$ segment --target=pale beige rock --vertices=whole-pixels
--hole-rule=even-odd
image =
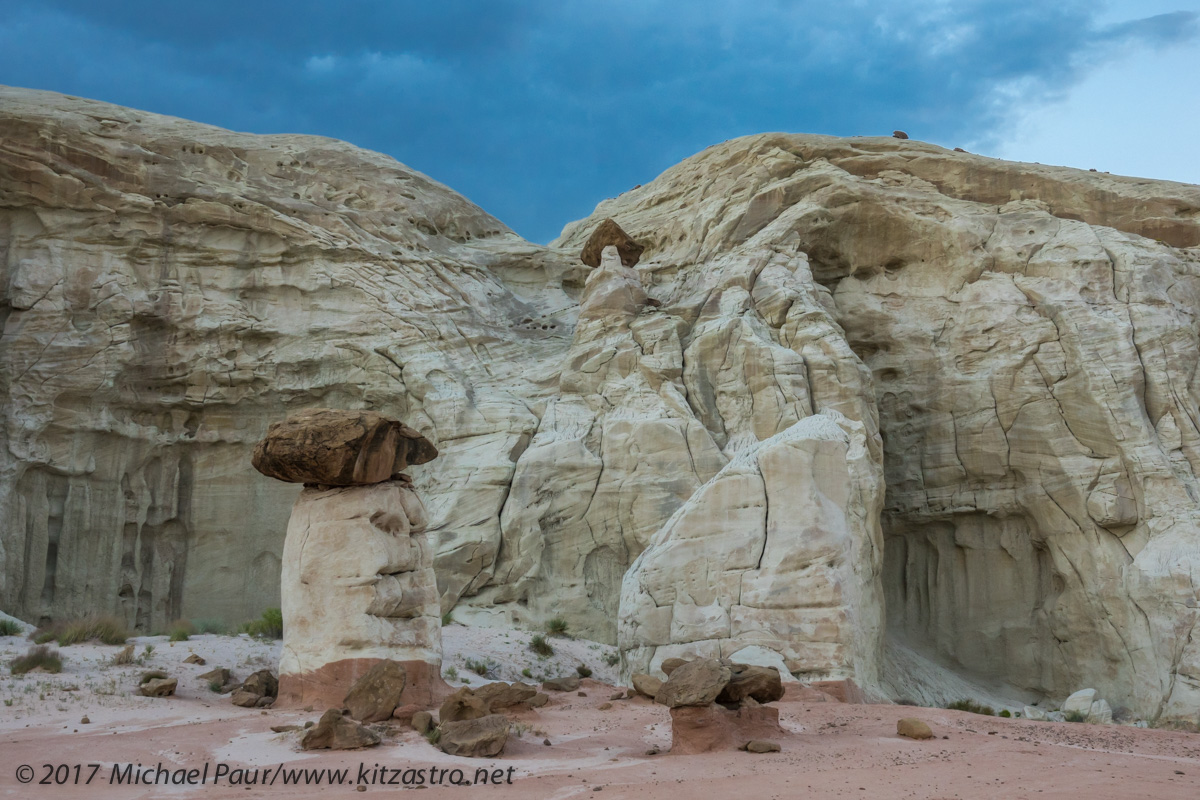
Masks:
[[[281,683],[297,682],[329,665],[349,659],[382,659],[403,664],[409,686],[422,679],[410,667],[411,662],[424,662],[436,676],[441,664],[440,613],[424,507],[415,491],[400,481],[391,481],[374,485],[327,489],[306,488],[301,492],[291,516],[284,551],[282,601],[284,636],[279,672]],[[348,683],[337,696],[339,700],[351,688]]]
[[[903,737],[920,740],[930,739],[934,736],[928,724],[919,719],[910,717],[906,718],[901,718],[897,723],[897,734]]]

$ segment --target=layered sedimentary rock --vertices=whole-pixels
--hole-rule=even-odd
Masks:
[[[433,549],[427,533],[425,512],[419,497],[404,481],[388,481],[368,486],[304,488],[294,507],[285,540],[281,581],[284,639],[279,669],[280,701],[291,705],[340,704],[355,681],[385,660],[398,663],[406,672],[401,702],[430,706],[444,687],[440,678],[441,652],[440,606],[433,568]]]
[[[732,658],[743,648],[759,646],[782,656],[782,669],[808,681],[854,677],[870,686],[877,684],[883,633],[882,584],[883,540],[878,517],[883,501],[882,470],[870,454],[862,425],[831,411],[809,416],[734,459],[680,507],[626,574],[621,598],[619,640],[626,674],[659,671],[663,659],[681,657]]]
[[[766,135],[726,142],[607,202],[547,249],[526,243],[460,196],[388,158],[314,136],[251,136],[44,92],[0,92],[1,392],[6,399],[0,435],[0,604],[28,620],[105,608],[151,630],[178,616],[243,618],[276,603],[282,535],[297,488],[246,475],[245,466],[269,422],[306,407],[368,408],[405,420],[438,447],[440,457],[413,474],[435,536],[440,603],[461,619],[525,625],[562,614],[577,633],[615,642],[622,577],[680,509],[730,462],[813,415],[832,410],[861,426],[864,449],[885,478],[883,588],[889,634],[912,659],[1055,702],[1084,686],[1143,717],[1191,715],[1200,704],[1200,645],[1195,644],[1200,435],[1196,314],[1200,307],[1200,188],[1072,170],[1000,162],[905,139]],[[593,270],[578,259],[589,236],[609,217],[645,250],[632,269],[613,256]],[[920,698],[937,700],[938,687],[925,680]]]
[[[580,244],[599,219],[611,217],[648,248],[637,270],[668,313],[689,295],[689,284],[734,254],[768,250],[805,258],[811,283],[844,333],[831,335],[867,364],[882,434],[887,494],[883,516],[887,627],[907,647],[966,675],[1059,700],[1081,686],[1091,686],[1139,716],[1193,717],[1200,706],[1200,646],[1194,636],[1200,575],[1198,334],[1195,320],[1200,308],[1200,188],[1033,165],[1008,164],[911,141],[770,135],[727,142],[680,164],[646,186],[601,204],[592,218],[569,226],[557,245]]]

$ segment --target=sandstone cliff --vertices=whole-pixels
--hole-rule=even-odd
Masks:
[[[177,616],[242,618],[277,603],[280,547],[295,489],[251,473],[249,453],[270,422],[300,407],[370,408],[404,420],[434,441],[440,458],[411,472],[428,511],[443,611],[492,624],[528,625],[562,614],[576,633],[629,644],[627,666],[689,643],[782,648],[784,638],[828,644],[783,656],[805,674],[880,676],[879,688],[914,685],[892,665],[920,658],[1014,692],[1060,698],[1085,685],[1142,716],[1194,714],[1200,703],[1200,651],[1190,638],[1197,612],[1200,307],[1200,188],[987,159],[912,141],[767,134],[713,146],[575,223],[549,248],[529,244],[454,192],[386,157],[315,136],[253,136],[48,93],[0,89],[1,391],[5,399],[0,455],[0,604],[30,620],[104,607],[152,629]],[[730,576],[740,568],[719,560],[722,533],[810,549],[814,564],[786,564],[766,604],[741,587],[660,603],[686,583],[686,518],[711,526],[704,556]],[[785,444],[818,414],[844,419],[845,453],[824,458],[813,482],[835,523],[753,516],[754,498],[719,490],[736,473],[771,490],[776,474],[805,476],[804,446]],[[612,255],[593,271],[578,259],[588,235],[609,216],[646,248],[634,268]],[[785,616],[817,607],[832,620],[882,619],[905,659],[879,661],[883,636],[871,623],[780,634]],[[733,607],[775,608],[743,639],[731,635]],[[664,607],[679,618],[636,645],[637,629]],[[820,566],[823,580],[791,579]],[[914,690],[939,700],[928,680]]]

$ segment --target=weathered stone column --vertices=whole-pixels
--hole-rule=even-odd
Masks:
[[[429,707],[449,691],[440,676],[441,652],[440,608],[424,506],[401,469],[436,457],[435,447],[411,428],[370,411],[305,410],[273,425],[254,453],[254,466],[266,475],[305,485],[292,510],[284,546],[281,587],[284,639],[279,671],[279,705],[340,705],[351,685],[379,661],[390,660],[403,664],[407,676],[401,702]]]

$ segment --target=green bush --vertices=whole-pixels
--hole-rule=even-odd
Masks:
[[[34,643],[45,643],[55,639],[61,647],[82,642],[96,640],[109,645],[122,645],[132,634],[122,620],[114,616],[106,615],[90,615],[83,617],[55,622],[34,632]]]
[[[999,717],[1006,718],[1011,718],[1012,716],[1011,712],[1007,709],[1002,709],[998,714]]]
[[[264,611],[259,619],[246,622],[241,627],[241,631],[257,637],[273,639],[281,639],[283,635],[283,625],[281,608],[269,608]]]
[[[465,666],[470,670],[483,677],[487,677],[497,666],[492,660],[479,660],[468,658],[465,661]]]
[[[566,635],[569,626],[566,620],[561,617],[554,617],[546,623],[546,632],[552,635],[558,636],[562,636]]]
[[[995,710],[989,706],[968,699],[964,699],[950,703],[946,707],[947,709],[964,711],[977,714],[991,716],[995,716]]]
[[[194,620],[192,624],[196,633],[203,634],[223,634],[227,632],[228,627],[222,620],[216,619],[202,619]]]
[[[457,680],[458,676],[458,672],[455,666],[449,666],[445,671],[445,676],[451,680]]]
[[[542,634],[535,634],[531,639],[528,646],[531,651],[540,656],[545,657],[552,656],[555,652],[553,648]]]
[[[620,660],[620,655],[616,652],[612,652],[605,656],[604,660],[607,665],[611,667],[618,665]]]
[[[593,673],[592,669],[584,664],[581,664],[576,667],[576,671],[581,678],[589,678]]]
[[[195,629],[190,622],[181,619],[171,623],[168,630],[169,642],[187,641]]]
[[[13,675],[21,675],[38,668],[50,673],[60,673],[62,668],[62,662],[61,657],[57,651],[44,645],[36,645],[29,648],[24,656],[15,657],[10,662],[10,668]]]
[[[211,692],[220,693],[223,688],[223,684],[219,681],[215,680],[208,681],[208,686]]]
[[[22,627],[16,621],[8,619],[0,619],[0,636],[16,636],[22,634]]]
[[[1072,711],[1064,713],[1065,722],[1082,723],[1086,721],[1086,715],[1079,711]]]
[[[527,667],[522,669],[522,676],[528,678],[533,678],[533,674],[530,668]]]
[[[453,615],[452,610],[444,613],[441,618],[441,623],[442,627],[447,627],[454,623]]]

